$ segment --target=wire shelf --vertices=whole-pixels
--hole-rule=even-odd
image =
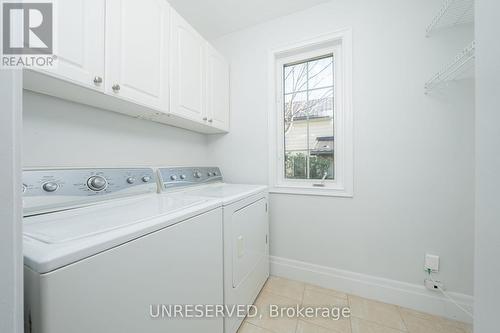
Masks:
[[[428,37],[434,32],[441,29],[450,27],[462,24],[474,22],[474,0],[445,0],[444,5],[428,27],[426,31],[426,37]]]
[[[442,70],[432,77],[425,85],[425,93],[428,94],[434,89],[440,86],[444,83],[452,81],[458,78],[469,66],[473,65],[473,61],[475,57],[475,42],[473,41],[458,55],[455,58],[455,59]]]

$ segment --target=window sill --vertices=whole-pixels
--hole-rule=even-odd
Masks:
[[[339,197],[350,198],[354,197],[352,191],[347,191],[346,189],[324,188],[314,188],[283,186],[273,186],[275,187],[270,187],[268,192],[272,194],[288,194],[295,195],[318,196]]]

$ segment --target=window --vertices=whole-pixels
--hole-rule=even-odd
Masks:
[[[283,65],[282,76],[284,109],[282,114],[284,125],[284,153],[285,157],[284,174],[286,179],[334,179],[334,109],[333,84],[334,72],[333,67],[334,55],[330,53],[319,57],[295,63]]]
[[[302,194],[352,196],[352,117],[350,106],[350,33],[345,31],[341,33],[298,45],[272,53],[275,88],[272,95],[276,97],[270,112],[271,131],[271,191]]]

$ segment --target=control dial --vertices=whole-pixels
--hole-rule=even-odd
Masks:
[[[149,176],[143,176],[142,179],[143,182],[146,183],[150,182],[151,181],[151,177]]]
[[[128,184],[134,184],[136,182],[136,178],[134,177],[128,177],[130,178],[126,178],[128,179],[126,180]]]
[[[187,179],[186,178],[186,175],[182,174],[181,176],[180,174],[180,178],[183,180]]]
[[[94,191],[100,191],[104,190],[107,186],[107,181],[104,177],[100,176],[93,176],[88,179],[87,184],[90,189]]]
[[[195,178],[201,178],[202,175],[201,172],[198,171],[193,174]]]
[[[59,185],[57,183],[53,182],[47,182],[42,185],[43,190],[47,192],[55,192],[59,187]]]
[[[172,175],[171,174],[170,179],[173,181],[177,180],[177,176],[176,175]]]

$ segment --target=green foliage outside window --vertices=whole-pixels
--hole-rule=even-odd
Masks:
[[[309,156],[309,177],[307,177],[307,154],[300,152],[287,152],[285,155],[285,177],[289,179],[322,179],[326,171],[328,175],[326,179],[333,179],[334,172],[333,167],[333,155],[313,156]]]

